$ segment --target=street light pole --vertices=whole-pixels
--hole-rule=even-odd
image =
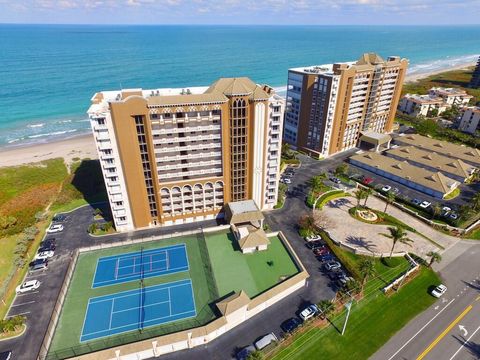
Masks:
[[[342,331],[341,335],[344,335],[345,329],[346,331],[346,327],[348,320],[352,304],[352,301],[351,301],[347,303],[346,302],[345,306],[347,310],[347,314],[346,317]]]

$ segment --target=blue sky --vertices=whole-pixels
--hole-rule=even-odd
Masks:
[[[99,24],[270,24],[290,25],[305,24],[321,25],[348,24],[375,25],[380,24],[480,24],[480,0],[222,0],[41,0],[0,0],[0,23],[76,23]]]

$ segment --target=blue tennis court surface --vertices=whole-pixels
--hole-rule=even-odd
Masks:
[[[122,254],[100,258],[97,263],[97,266],[92,286],[94,288],[152,277],[184,271],[188,271],[189,267],[185,243],[177,245],[142,251]]]
[[[191,280],[186,279],[179,281],[132,290],[89,299],[80,341],[82,342],[130,331],[197,316],[196,311]]]

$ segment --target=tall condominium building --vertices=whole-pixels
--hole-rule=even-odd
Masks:
[[[314,156],[325,157],[356,146],[361,132],[391,132],[395,114],[408,64],[408,60],[390,56],[386,61],[374,53],[364,54],[357,62],[339,63],[290,69],[288,74],[287,104],[284,125],[284,140],[293,146]]]
[[[480,56],[479,58],[476,67],[474,71],[469,85],[470,85],[471,88],[480,88]]]
[[[115,225],[121,231],[147,227],[177,224],[212,219],[223,215],[222,208],[227,202],[253,199],[260,209],[272,209],[277,200],[282,129],[285,101],[266,85],[257,85],[247,78],[221,78],[209,87],[198,87],[186,89],[171,89],[106,91],[95,94],[88,112],[95,139]]]

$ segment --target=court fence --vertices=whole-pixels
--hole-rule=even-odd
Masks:
[[[208,250],[204,233],[202,229],[197,235],[197,240],[199,245],[200,253],[201,258],[204,265],[204,270],[207,276],[207,285],[209,293],[211,299],[219,299],[219,292],[217,287],[211,262]]]
[[[205,269],[208,275],[210,281],[207,281],[210,295],[215,296],[212,298],[218,298],[218,290],[216,286],[203,232],[203,228],[196,228],[198,229],[168,234],[130,239],[124,241],[112,243],[104,243],[81,248],[75,250],[68,268],[44,338],[38,357],[39,360],[57,360],[74,357],[108,348],[127,344],[140,341],[147,339],[181,331],[186,328],[194,328],[202,326],[215,319],[216,315],[210,306],[206,305],[198,311],[196,318],[188,320],[188,325],[184,322],[178,326],[174,323],[163,325],[161,329],[143,329],[142,332],[120,335],[110,338],[93,341],[80,345],[63,349],[53,352],[49,350],[63,306],[76,266],[78,258],[81,253],[124,246],[129,245],[149,242],[182,236],[195,235],[200,242],[200,251],[202,259],[206,265]]]

